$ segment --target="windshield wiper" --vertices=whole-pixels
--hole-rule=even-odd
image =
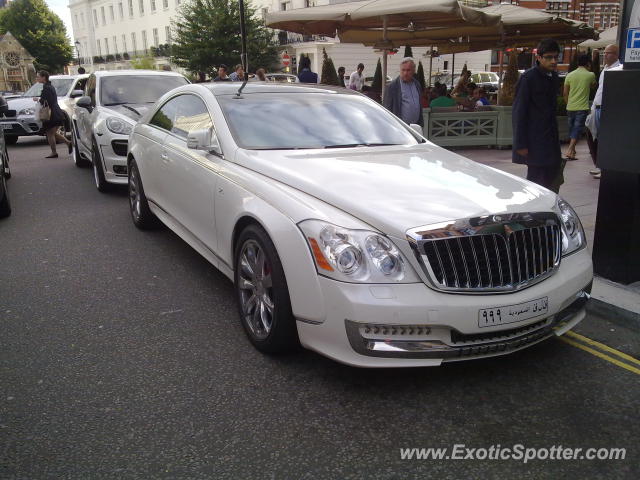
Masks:
[[[123,107],[126,108],[140,116],[142,116],[142,115],[139,111],[132,107],[126,104],[122,104]]]
[[[350,144],[340,144],[324,146],[323,148],[327,149],[330,148],[350,148],[361,147],[380,146],[399,145],[401,144],[385,143],[354,143]]]

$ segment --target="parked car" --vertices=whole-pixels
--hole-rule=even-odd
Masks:
[[[9,165],[9,159],[4,136],[4,132],[0,131],[0,218],[4,218],[11,215],[11,207],[7,188],[6,181],[11,175]]]
[[[370,87],[372,86],[374,78],[373,76],[366,76],[365,78],[364,85]],[[349,85],[350,77],[350,73],[344,75],[344,82],[346,87],[350,86]],[[387,75],[386,79],[386,84],[390,84],[393,80],[392,76]]]
[[[280,83],[299,83],[299,80],[297,76],[292,74],[278,73],[267,73],[265,75],[268,81]]]
[[[460,74],[454,74],[452,79],[451,73],[447,72],[439,72],[432,75],[430,81],[430,85],[434,86],[436,82],[446,85],[448,88],[452,88],[456,86],[460,77]]]
[[[96,188],[103,193],[109,189],[110,184],[127,184],[127,165],[126,158],[129,134],[137,121],[157,99],[171,89],[190,83],[184,76],[176,72],[144,70],[117,70],[113,71],[97,71],[88,78],[84,96],[77,100],[73,117],[74,162],[78,168],[92,164]]]
[[[8,108],[16,111],[16,116],[0,118],[0,124],[5,134],[6,144],[15,144],[20,136],[31,136],[40,134],[42,124],[40,120],[35,117],[35,103],[33,99],[40,96],[43,84],[35,83],[21,97],[14,97],[7,100]],[[82,96],[82,92],[87,75],[56,75],[49,78],[58,96],[58,102],[65,115],[65,123],[63,128],[65,132],[70,132],[70,122],[73,112],[73,104],[78,97]]]
[[[354,92],[319,86],[249,83],[239,97],[236,84],[190,84],[167,93],[134,126],[127,159],[130,209],[134,224],[143,230],[164,223],[234,282],[241,322],[251,342],[263,352],[279,352],[300,344],[346,364],[368,367],[435,366],[443,362],[506,354],[567,331],[585,317],[584,307],[592,281],[592,266],[580,220],[567,202],[543,187],[463,158],[423,139],[416,124],[410,127],[375,102]],[[317,122],[328,115],[332,122]]]
[[[494,72],[477,72],[472,74],[470,78],[471,82],[475,83],[479,87],[484,87],[487,92],[493,92],[498,90],[499,86],[499,79],[498,75]]]

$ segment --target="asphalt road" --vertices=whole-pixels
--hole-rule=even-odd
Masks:
[[[639,374],[557,339],[551,340],[509,356],[432,368],[389,370],[363,370],[342,366],[307,350],[282,357],[265,357],[250,346],[238,320],[230,282],[168,229],[150,233],[137,230],[130,220],[125,189],[104,195],[96,191],[90,169],[77,169],[68,156],[46,161],[47,148],[41,138],[24,139],[10,149],[13,178],[8,181],[14,214],[0,223],[0,478],[39,479],[57,478],[350,479],[487,478],[640,478]],[[475,448],[524,446],[528,447],[627,448],[625,460],[431,460],[401,460],[400,448],[453,447],[456,443]],[[608,319],[588,317],[575,331],[637,357],[640,353],[640,333]]]

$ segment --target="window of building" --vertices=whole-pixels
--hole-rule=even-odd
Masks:
[[[99,25],[98,21],[97,10],[95,9],[93,10],[94,26],[97,27]]]
[[[291,10],[291,3],[290,1],[280,2],[280,10],[283,11]]]
[[[132,32],[131,34],[132,44],[132,48],[135,54],[136,50],[137,52],[137,47],[136,36],[135,32]]]
[[[593,27],[594,25],[594,13],[590,13],[589,15],[589,19],[588,21],[589,25]]]
[[[155,47],[158,47],[159,43],[159,37],[158,30],[157,28],[153,28],[152,32],[153,36],[153,43]]]
[[[80,15],[81,25],[83,29],[85,26],[85,21],[84,14],[82,11]]]
[[[123,52],[127,52],[127,48],[126,35],[124,34],[122,34],[122,46]]]
[[[118,52],[117,42],[117,38],[115,35],[112,37],[113,43],[114,54],[117,54]]]
[[[111,5],[109,6],[110,18],[111,22],[113,23],[115,20],[114,8],[113,5]]]
[[[143,50],[146,51],[148,47],[147,39],[147,35],[146,30],[143,30],[142,33],[142,42]]]
[[[177,6],[181,4],[181,0],[176,0],[176,2],[175,2]]]
[[[101,43],[99,39],[96,40],[96,41],[98,56],[101,56],[102,54],[101,47]]]
[[[129,15],[131,19],[134,15],[133,0],[128,0],[128,3]]]
[[[104,6],[102,7],[101,8],[101,13],[102,25],[106,25],[106,19]]]
[[[139,0],[139,11],[142,16],[144,13],[144,0]]]
[[[123,6],[122,2],[119,2],[118,7],[119,14],[121,21],[124,17],[124,13]]]
[[[150,0],[151,6],[151,12],[155,12],[156,10],[156,0]]]
[[[262,8],[261,10],[262,20],[265,21],[268,13],[268,8]]]
[[[165,33],[166,43],[171,43],[171,35],[170,26],[165,26]]]
[[[106,37],[104,40],[105,50],[105,54],[108,55],[109,55],[109,45],[108,40]]]
[[[168,9],[169,5],[168,4],[168,0],[163,0],[163,9]]]

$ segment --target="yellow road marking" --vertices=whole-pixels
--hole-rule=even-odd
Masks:
[[[632,372],[640,375],[640,369],[634,367],[624,363],[621,361],[585,345],[583,345],[573,340],[560,336],[562,337],[558,337],[560,340],[573,346],[583,350],[607,361]]]
[[[581,335],[572,331],[567,331],[566,335],[570,336],[590,345],[594,346],[602,350],[606,351],[635,364],[640,365],[640,360],[633,357],[617,350],[608,346]]]

